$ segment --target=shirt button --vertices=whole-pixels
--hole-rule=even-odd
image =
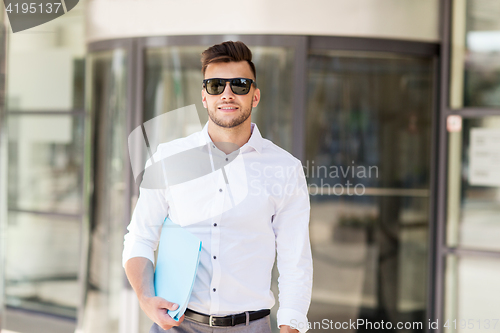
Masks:
[[[216,292],[216,288],[213,288],[213,291]]]
[[[217,223],[214,223],[214,227],[218,226],[217,225]]]
[[[228,158],[224,159],[227,161],[228,161]]]
[[[222,189],[219,189],[219,192],[222,192]]]
[[[213,146],[214,149],[215,147],[215,145],[211,145]]]
[[[216,259],[216,256],[213,256],[214,259]]]

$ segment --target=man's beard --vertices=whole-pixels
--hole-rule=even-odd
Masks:
[[[244,122],[250,117],[252,109],[252,108],[251,104],[250,107],[246,109],[240,108],[238,109],[241,111],[237,117],[230,120],[225,121],[222,119],[216,117],[215,114],[216,112],[211,111],[209,107],[208,112],[208,114],[211,120],[217,125],[221,127],[228,128],[233,128],[238,126]],[[217,107],[216,110],[218,110]]]

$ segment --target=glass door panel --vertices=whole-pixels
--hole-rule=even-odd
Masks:
[[[462,119],[462,130],[448,133],[448,166],[447,245],[449,253],[446,260],[445,301],[445,318],[451,322],[446,332],[500,332],[500,325],[498,316],[495,312],[498,307],[498,299],[500,292],[497,281],[500,270],[500,249],[498,238],[500,231],[500,115]]]
[[[193,128],[204,125],[208,120],[207,112],[201,101],[202,77],[200,60],[201,54],[208,46],[167,46],[159,48],[150,48],[145,51],[144,110],[144,122],[145,122],[170,111],[190,105],[195,104],[200,120],[194,119],[179,119],[173,124],[164,123],[161,129],[163,133],[185,133],[178,137],[186,136],[191,133]],[[294,52],[292,48],[282,47],[252,46],[253,61],[257,71],[257,85],[262,90],[261,99],[258,107],[252,110],[252,122],[256,123],[263,136],[288,151],[292,152],[292,94],[293,86],[292,77],[294,61]],[[140,322],[141,332],[149,330],[152,322],[141,310],[140,315]],[[277,284],[277,270],[274,266],[273,273],[273,282],[271,288],[277,298],[278,293]],[[272,310],[271,318],[273,330],[277,331],[276,318],[277,305]],[[160,139],[154,138],[149,142],[164,142]],[[153,153],[157,147],[152,146]]]
[[[83,144],[83,116],[59,115],[22,115],[10,114],[8,122],[9,134],[8,205],[10,211],[34,211],[47,213],[76,215],[81,213],[81,192]]]
[[[90,56],[90,106],[93,117],[94,138],[93,147],[94,151],[93,180],[94,192],[90,220],[90,234],[88,258],[88,279],[86,287],[86,300],[83,327],[83,332],[109,333],[118,332],[121,306],[120,299],[124,278],[121,257],[123,245],[124,221],[126,217],[127,198],[125,193],[127,180],[126,168],[129,161],[127,153],[126,102],[127,70],[126,72],[127,54],[122,48],[111,51],[95,53]]]
[[[8,205],[6,231],[5,285],[6,303],[10,306],[40,312],[75,318],[78,305],[79,287],[78,283],[80,247],[82,174],[83,162],[83,115],[28,115],[10,114],[8,118],[9,143],[8,170]]]
[[[500,286],[498,283],[498,277],[500,274],[500,255],[496,257],[471,255],[449,255],[446,262],[446,307],[443,326],[448,323],[443,331],[446,333],[471,332],[485,332],[500,333],[500,320],[498,317],[498,298],[500,294]]]
[[[500,6],[498,1],[484,0],[468,0],[463,2],[465,15],[464,25],[465,35],[460,43],[464,46],[454,48],[454,53],[455,57],[460,56],[462,63],[457,65],[462,71],[463,81],[457,80],[455,81],[462,83],[463,95],[463,104],[456,107],[492,107],[496,108],[500,107],[500,64],[498,54],[500,50],[499,37],[500,39]],[[456,4],[459,8],[462,4]],[[459,18],[454,16],[454,20]]]
[[[500,232],[500,151],[497,146],[500,141],[500,116],[479,118],[464,118],[462,131],[449,133],[449,163],[448,218],[448,246],[480,250],[495,251],[500,253],[500,244],[497,239]]]
[[[80,218],[50,214],[42,214],[18,212],[9,212],[8,223],[8,233],[6,251],[7,255],[5,269],[5,294],[6,304],[12,307],[71,318],[75,318],[79,299],[79,287],[78,283],[79,265]]]
[[[426,308],[426,290],[431,143],[431,116],[433,104],[433,58],[401,56],[394,54],[333,51],[314,51],[309,54],[308,68],[306,160],[304,167],[311,197],[311,240],[315,269],[312,301],[309,320],[312,324],[325,318],[337,322],[361,319],[373,322],[390,322],[396,332],[423,332],[423,328],[418,326],[404,330],[395,329],[398,322],[423,322]],[[371,327],[361,325],[357,331],[348,329],[343,332],[369,332]],[[322,331],[318,325],[313,331]]]

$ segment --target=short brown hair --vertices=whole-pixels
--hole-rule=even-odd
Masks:
[[[232,41],[227,41],[220,44],[214,45],[203,51],[201,59],[202,65],[202,72],[204,77],[206,70],[207,66],[212,63],[225,62],[233,62],[246,61],[250,66],[253,73],[255,80],[256,78],[256,73],[255,66],[252,61],[252,54],[250,50],[243,42],[239,41],[234,42]]]

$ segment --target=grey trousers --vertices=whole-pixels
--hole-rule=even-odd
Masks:
[[[207,324],[198,323],[190,318],[185,317],[183,322],[179,326],[175,326],[168,330],[164,330],[155,323],[152,326],[149,333],[165,333],[163,332],[172,333],[223,333],[227,332],[236,333],[271,333],[270,315],[265,316],[265,317],[252,321],[247,325],[244,323],[235,326],[211,327]]]

